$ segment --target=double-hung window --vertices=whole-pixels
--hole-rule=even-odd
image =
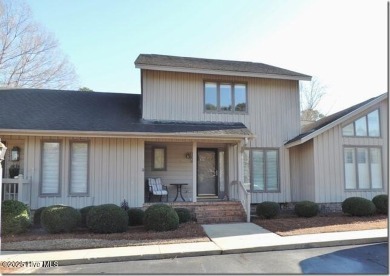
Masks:
[[[346,190],[366,190],[381,189],[383,188],[382,177],[382,159],[381,148],[377,147],[344,147],[344,164],[345,182],[345,186]]]
[[[88,156],[89,150],[89,142],[70,142],[70,178],[69,193],[72,195],[84,195],[88,193],[88,174],[89,160]]]
[[[243,154],[244,174],[244,184],[248,190],[262,192],[279,192],[279,153],[277,149],[246,149]]]
[[[235,113],[247,113],[247,88],[246,84],[242,83],[218,82],[205,82],[204,87],[204,108],[206,112],[212,112]]]
[[[61,157],[61,142],[51,141],[49,142],[42,142],[41,159],[41,178],[40,195],[50,195],[55,196],[60,194],[60,177],[61,169],[60,171]]]

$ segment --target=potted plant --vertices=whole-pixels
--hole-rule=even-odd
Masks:
[[[9,169],[9,176],[10,178],[14,178],[14,177],[19,175],[19,165],[11,165]]]

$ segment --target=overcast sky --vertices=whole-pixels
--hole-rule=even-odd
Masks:
[[[35,19],[53,33],[59,41],[63,51],[74,65],[80,78],[80,86],[86,86],[96,91],[109,92],[140,93],[140,78],[139,69],[134,68],[134,61],[140,53],[147,53],[221,59],[261,62],[318,77],[322,83],[327,86],[327,93],[318,109],[327,115],[347,107],[387,91],[387,0],[338,0],[269,0],[240,1],[220,0],[186,0],[144,1],[118,0],[26,0],[32,10]]]

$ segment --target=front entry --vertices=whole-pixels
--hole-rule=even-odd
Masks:
[[[214,197],[218,195],[218,170],[217,172],[218,164],[218,149],[198,149],[197,156],[197,196],[210,196]]]

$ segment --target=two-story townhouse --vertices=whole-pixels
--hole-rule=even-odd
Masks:
[[[17,198],[29,204],[33,209],[54,204],[65,204],[80,208],[85,206],[112,203],[118,204],[125,199],[134,207],[142,207],[149,199],[147,182],[148,178],[160,178],[168,188],[168,201],[181,200],[176,194],[180,183],[182,198],[191,204],[232,201],[240,201],[248,214],[250,202],[257,203],[267,200],[283,203],[303,199],[308,186],[326,184],[308,183],[315,178],[307,178],[303,172],[306,162],[301,149],[306,141],[300,138],[299,80],[310,80],[310,76],[259,63],[191,58],[141,54],[134,63],[141,71],[141,94],[104,93],[29,89],[2,89],[0,93],[3,105],[0,111],[0,137],[9,149],[5,159],[3,175],[3,198]],[[19,167],[19,179],[10,178],[10,167]],[[310,153],[318,158],[319,151],[315,149]],[[310,199],[325,202],[310,194]],[[381,159],[386,155],[383,148]]]

